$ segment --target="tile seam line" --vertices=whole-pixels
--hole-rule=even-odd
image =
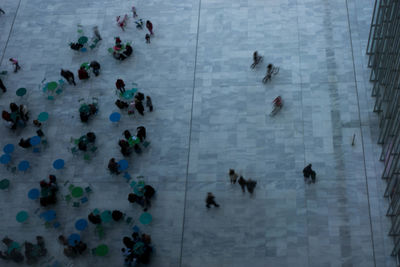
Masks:
[[[181,244],[179,258],[179,267],[182,267],[183,247],[184,235],[185,223],[186,209],[187,193],[187,189],[189,169],[190,156],[191,146],[192,125],[193,116],[194,98],[196,83],[197,60],[198,55],[199,33],[200,26],[201,6],[201,0],[199,0],[198,7],[198,17],[197,26],[196,43],[194,61],[193,77],[192,92],[191,106],[190,119],[189,129],[188,144],[188,149],[187,160],[186,173],[185,186],[184,201],[183,210],[181,236]]]
[[[369,193],[368,180],[366,166],[365,153],[364,140],[363,133],[360,107],[359,96],[357,81],[357,75],[355,65],[353,44],[351,28],[350,17],[348,4],[348,0],[345,1],[346,6],[347,16],[347,21],[349,32],[349,36],[351,52],[353,68],[355,88],[356,92],[357,100],[358,112],[360,132],[361,141],[363,154],[363,160],[366,190],[367,195],[368,209],[369,220],[370,224],[371,238],[371,242],[374,262],[374,266],[376,267],[376,258],[375,251],[374,236],[373,232],[371,212],[370,199]]]
[[[11,34],[13,30],[14,24],[19,10],[21,2],[21,0],[19,0],[18,5],[16,9],[12,24],[11,25],[10,29],[6,43],[4,47],[4,50],[2,56],[1,55],[0,65],[2,65],[6,50],[8,46],[9,41],[11,36]]]

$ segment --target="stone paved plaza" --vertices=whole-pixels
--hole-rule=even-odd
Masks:
[[[387,205],[383,195],[385,184],[381,179],[382,165],[379,161],[380,148],[377,144],[377,117],[372,111],[373,102],[365,53],[374,2],[370,0],[195,0],[138,0],[135,4],[139,17],[153,21],[155,35],[149,44],[145,44],[145,31],[136,29],[131,11],[132,1],[0,0],[0,6],[7,13],[0,16],[0,69],[9,71],[2,79],[9,91],[0,95],[0,109],[7,109],[11,101],[29,106],[31,120],[44,111],[51,115],[42,128],[49,143],[38,153],[17,146],[19,139],[34,136],[36,129],[30,120],[28,126],[13,132],[4,124],[0,127],[1,147],[9,143],[16,145],[9,166],[0,165],[0,179],[10,179],[10,189],[0,192],[0,237],[8,236],[18,242],[33,241],[36,235],[44,236],[49,252],[38,266],[52,266],[58,262],[62,266],[123,266],[122,237],[131,234],[133,224],[151,236],[155,249],[150,266],[165,267],[277,267],[396,266],[390,255],[393,241],[387,236],[389,221],[385,216]],[[148,225],[139,223],[140,207],[129,203],[126,198],[132,190],[123,175],[111,175],[107,169],[109,158],[123,159],[117,143],[126,128],[134,132],[140,124],[146,127],[150,145],[142,154],[129,156],[129,174],[134,177],[141,175],[158,191],[149,211],[154,220]],[[74,223],[96,209],[120,209],[135,220],[131,226],[125,222],[104,224],[105,238],[99,239],[92,224],[79,234],[89,247],[87,254],[71,260],[64,256],[62,246],[57,240],[58,235],[76,233]],[[139,90],[153,99],[154,112],[131,116],[123,112],[120,123],[112,124],[108,116],[119,109],[115,105],[115,80],[121,78],[128,84],[137,83]],[[54,208],[61,226],[46,228],[39,214],[46,210],[26,196],[31,188],[39,188],[39,181],[55,173],[60,187],[58,204]],[[42,79],[59,81],[61,67],[75,72],[77,87],[69,86],[51,101],[41,89]],[[96,132],[98,150],[89,162],[80,155],[72,156],[70,137],[78,137],[89,131]],[[78,39],[77,24],[83,25],[85,34],[92,37],[92,26],[98,25],[103,39],[95,49],[82,52],[72,51],[67,44]],[[68,193],[69,184],[93,188],[88,202],[76,208],[61,198]],[[133,43],[134,55],[124,61],[118,62],[107,51],[116,36]],[[254,195],[242,194],[239,185],[231,185],[227,174],[231,167],[246,177],[258,180]],[[98,98],[99,112],[87,125],[79,120],[80,98],[90,102],[93,96]],[[86,81],[76,79],[79,65],[92,60],[101,62],[101,74]],[[317,183],[308,185],[303,182],[302,168],[310,162],[317,173]],[[266,85],[261,82],[269,61],[280,67],[280,72]],[[271,102],[277,95],[282,95],[284,106],[275,117],[270,117]],[[204,202],[207,192],[213,192],[220,207],[207,210]],[[90,249],[105,243],[110,249],[106,257],[92,256]],[[252,54],[257,49],[264,57],[264,64],[251,71]],[[129,14],[128,26],[124,32],[116,25],[115,16]],[[25,172],[9,170],[23,160],[29,160],[31,167]],[[9,57],[18,57],[22,69],[17,73],[12,72]],[[14,217],[23,209],[31,215],[25,223],[19,224]],[[63,170],[53,170],[52,162],[59,158],[66,160]],[[21,98],[15,94],[19,87],[27,87],[27,94]],[[0,266],[18,266],[1,259]],[[355,133],[355,146],[350,144]]]

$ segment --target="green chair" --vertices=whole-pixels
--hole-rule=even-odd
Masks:
[[[69,193],[69,195],[65,195],[64,198],[64,199],[68,204],[72,199],[72,197]]]
[[[103,239],[105,235],[104,229],[102,225],[98,224],[97,226],[96,224],[96,228],[95,231],[99,238],[99,239]]]
[[[54,96],[49,95],[47,98],[49,100],[54,100]]]
[[[57,89],[56,92],[57,95],[61,94],[63,91],[62,89]]]
[[[146,141],[144,143],[143,141],[143,145],[146,149],[150,144],[150,142]]]
[[[108,48],[108,52],[112,54],[114,51],[112,48]]]
[[[8,179],[4,179],[0,181],[0,188],[1,190],[5,190],[9,188],[10,182]]]
[[[129,225],[133,222],[133,218],[131,217],[127,217],[125,220],[125,222]]]
[[[76,208],[80,207],[80,202],[73,202],[73,207],[77,207]]]
[[[85,161],[89,161],[91,159],[89,154],[84,154],[83,158]]]
[[[99,215],[100,213],[100,212],[97,208],[95,209],[91,212],[95,215]]]
[[[73,155],[77,154],[78,150],[76,147],[72,147],[71,150],[72,154],[75,154]]]
[[[75,186],[72,184],[68,187],[69,192],[70,191],[71,192]]]
[[[88,194],[93,192],[90,186],[89,186],[85,188],[86,193]]]
[[[97,148],[99,147],[93,146],[90,150],[94,153],[96,150],[97,152]]]

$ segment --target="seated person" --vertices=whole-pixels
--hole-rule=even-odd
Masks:
[[[131,45],[127,44],[125,48],[126,49],[124,53],[122,53],[126,55],[126,57],[132,56],[131,55],[133,52],[133,47],[132,49]]]
[[[83,46],[82,44],[76,43],[72,43],[71,41],[70,46],[70,48],[74,50],[79,51]]]
[[[120,174],[119,167],[118,163],[115,160],[115,158],[111,158],[108,165],[108,168],[112,174],[113,173]]]
[[[94,143],[96,139],[96,135],[92,132],[88,132],[86,135],[88,143],[89,142],[90,143]]]
[[[101,223],[101,219],[100,215],[95,215],[92,213],[91,212],[88,216],[88,220],[92,223],[96,225],[96,224],[100,224]]]
[[[128,140],[132,137],[132,136],[130,132],[128,131],[130,130],[125,130],[124,133],[123,133],[127,141]]]
[[[92,61],[90,64],[90,68],[92,68],[93,72],[95,75],[96,76],[100,75],[99,74],[100,68],[100,64],[96,61]]]
[[[19,147],[20,146],[24,148],[28,148],[32,146],[30,143],[30,138],[29,138],[25,140],[22,138],[21,138],[19,143]]]
[[[78,144],[78,149],[82,151],[87,151],[87,147],[86,143],[82,140],[80,140]]]
[[[86,67],[81,66],[79,70],[78,71],[78,76],[80,80],[87,79],[89,78],[89,75],[85,68]]]
[[[85,112],[80,112],[80,118],[82,122],[87,122],[89,118],[89,114]]]
[[[123,155],[124,156],[130,156],[131,152],[129,144],[126,140],[120,140],[119,143],[118,143],[121,148],[121,152]]]
[[[123,101],[119,100],[118,99],[115,103],[116,106],[121,109],[124,109],[129,107],[129,104]]]
[[[138,127],[137,128],[137,133],[136,135],[140,140],[142,143],[146,138],[146,130],[144,126],[140,126]]]
[[[123,215],[123,213],[121,211],[117,210],[113,210],[112,215],[112,217],[114,221],[118,221],[122,219]]]

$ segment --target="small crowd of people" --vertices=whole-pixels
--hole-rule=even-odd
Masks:
[[[113,48],[113,57],[118,60],[124,60],[132,55],[133,51],[133,50],[132,46],[128,43],[123,47],[120,37],[115,37],[115,44]]]
[[[47,250],[45,247],[44,237],[40,236],[36,236],[36,244],[26,241],[24,242],[26,262],[29,265],[36,264],[39,260],[39,258],[47,255]],[[24,256],[21,252],[21,248],[16,242],[6,236],[2,241],[7,247],[7,250],[3,252],[0,250],[0,258],[13,261],[17,263],[20,263],[24,261]]]
[[[251,194],[253,194],[254,190],[254,189],[256,186],[257,182],[251,179],[252,178],[247,179],[247,180],[243,178],[243,176],[236,173],[234,169],[230,169],[229,172],[229,176],[231,184],[236,184],[237,181],[240,186],[244,194],[247,187],[247,191]]]
[[[150,261],[151,252],[153,251],[151,244],[151,236],[146,234],[141,234],[141,236],[139,232],[133,232],[131,237],[125,236],[122,241],[126,248],[122,248],[121,251],[124,258],[124,264],[129,267],[136,266],[140,264],[148,264]]]
[[[41,180],[39,184],[40,184],[41,193],[40,196],[40,205],[44,207],[51,205],[56,204],[57,200],[57,198],[56,194],[58,190],[58,187],[55,175],[49,175],[49,182],[44,181],[46,180]]]
[[[27,122],[29,119],[29,112],[26,105],[21,104],[19,107],[16,103],[12,102],[9,106],[10,108],[10,112],[9,112],[5,110],[2,111],[2,117],[11,127],[11,129],[15,130],[19,124],[20,125],[24,127],[25,127]]]
[[[135,153],[139,154],[143,151],[142,150],[138,143],[134,142],[133,138],[137,138],[141,141],[139,142],[144,142],[146,138],[146,129],[144,126],[141,126],[137,127],[137,132],[135,137],[131,134],[129,130],[125,130],[123,133],[125,140],[123,139],[119,140],[118,145],[120,146],[120,150],[122,154],[126,157],[130,156],[132,152],[132,147],[135,152]]]
[[[134,203],[136,203],[142,207],[144,211],[147,211],[151,206],[151,199],[154,195],[156,191],[155,190],[152,186],[148,185],[143,186],[145,187],[140,188],[142,194],[140,195],[138,195],[134,193],[130,193],[128,196],[128,201],[133,204]]]
[[[93,132],[89,132],[85,135],[80,137],[79,140],[78,145],[78,149],[82,151],[87,151],[88,147],[89,146],[93,146],[95,142],[96,138],[96,136]]]
[[[76,239],[74,245],[70,245],[67,238],[63,235],[59,235],[58,239],[63,246],[64,244],[64,255],[69,258],[74,258],[78,256],[83,254],[86,250],[88,245],[80,240],[79,243]]]
[[[101,224],[102,222],[101,216],[99,214],[95,214],[92,212],[88,215],[88,219],[92,224],[97,225]],[[124,215],[121,211],[117,210],[113,210],[111,214],[113,221],[117,222],[122,220],[124,216]]]
[[[136,109],[140,115],[144,116],[144,112],[145,110],[143,103],[143,102],[145,98],[144,94],[140,92],[137,92],[134,97],[134,101],[128,104],[127,102],[120,100],[121,99],[116,100],[115,104],[118,108],[122,110],[126,109],[128,110],[128,114],[131,115],[135,113]],[[116,86],[117,90],[119,90],[122,96],[125,92],[125,84],[123,80],[119,78],[116,82]],[[148,109],[149,113],[153,111],[153,105],[152,100],[150,96],[146,96],[146,100],[145,104]]]
[[[83,122],[88,122],[89,118],[95,115],[98,111],[97,103],[93,102],[92,104],[86,104],[82,105],[80,109],[79,108],[80,116],[80,120]]]

